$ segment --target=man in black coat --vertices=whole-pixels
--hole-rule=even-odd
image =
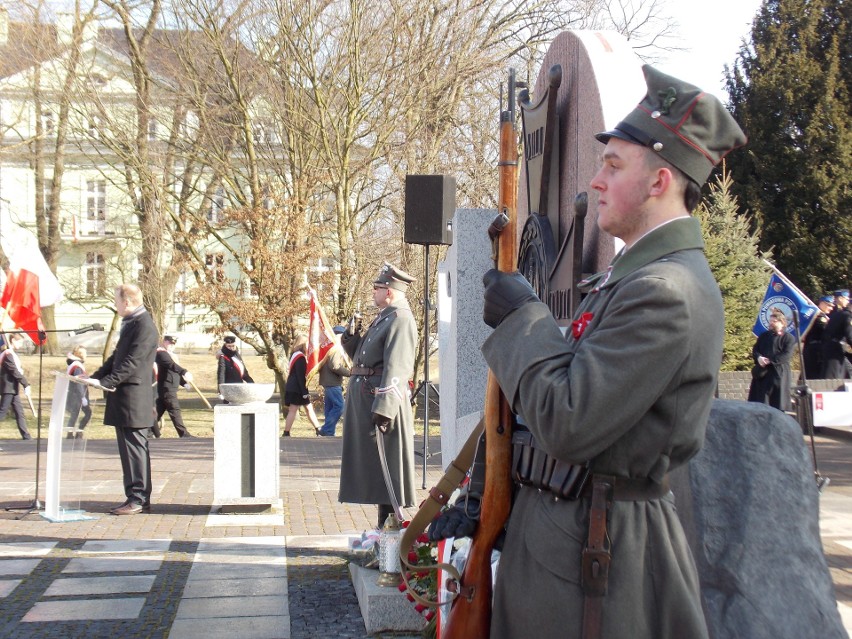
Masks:
[[[9,346],[0,354],[0,420],[5,417],[10,408],[15,416],[18,429],[22,439],[28,440],[32,439],[27,427],[23,406],[19,397],[19,387],[23,385],[25,394],[29,398],[31,390],[30,384],[24,374],[20,360],[15,350],[23,345],[24,340],[22,334],[12,334],[7,337]]]
[[[142,292],[137,285],[122,284],[115,291],[116,312],[122,319],[119,340],[113,353],[91,377],[98,380],[103,388],[115,391],[106,393],[104,424],[115,427],[127,500],[110,512],[115,515],[130,515],[150,511],[151,479],[147,431],[150,427],[154,408],[153,396],[151,392],[152,374],[158,337],[158,331],[143,304]]]
[[[821,297],[817,303],[819,311],[805,337],[803,342],[802,351],[806,377],[807,380],[821,378],[824,369],[822,348],[825,329],[828,323],[829,316],[834,308],[834,297],[826,295]]]
[[[193,437],[184,424],[178,397],[178,388],[188,382],[192,381],[192,374],[175,360],[173,354],[177,339],[173,336],[166,335],[157,350],[155,359],[157,380],[156,417],[153,428],[154,436],[160,437],[160,428],[159,423],[164,413],[167,412],[180,438]]]
[[[848,288],[834,291],[835,309],[829,316],[829,320],[823,335],[823,379],[842,379],[852,377],[850,370],[851,366],[846,358],[844,344],[846,348],[852,347],[852,309],[849,305],[850,295]]]

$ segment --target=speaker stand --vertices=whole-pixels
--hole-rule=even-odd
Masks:
[[[414,453],[422,456],[422,489],[426,489],[427,460],[433,455],[429,452],[429,406],[432,399],[430,393],[434,392],[435,396],[440,399],[438,390],[431,381],[429,375],[430,339],[429,312],[430,308],[429,299],[429,244],[425,244],[424,273],[424,307],[423,312],[424,316],[423,329],[424,361],[424,377],[412,396],[412,405],[415,404],[417,396],[423,391],[425,401],[424,406],[424,428],[423,451]],[[434,403],[439,406],[438,400]]]

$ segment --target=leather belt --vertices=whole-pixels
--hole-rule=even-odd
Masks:
[[[373,368],[361,366],[355,366],[350,369],[350,376],[368,376],[381,375],[383,370],[381,367],[377,368]]]
[[[611,484],[612,501],[645,501],[664,497],[670,490],[670,483],[669,476],[667,473],[658,484],[647,478],[629,478],[606,476],[607,481]],[[580,497],[593,496],[594,479],[599,475],[593,475],[593,481],[587,483]]]

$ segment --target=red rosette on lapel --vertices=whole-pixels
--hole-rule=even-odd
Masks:
[[[577,320],[572,321],[572,334],[575,339],[579,339],[582,335],[593,318],[593,313],[585,312]]]

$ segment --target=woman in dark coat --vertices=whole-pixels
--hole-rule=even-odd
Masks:
[[[764,403],[783,411],[790,411],[792,407],[790,393],[792,378],[790,363],[795,351],[796,343],[795,337],[786,331],[787,321],[782,311],[774,307],[770,313],[769,329],[758,337],[752,352],[755,363],[748,401]]]
[[[317,436],[320,436],[320,426],[311,402],[306,380],[307,364],[305,353],[307,346],[307,337],[299,334],[294,341],[292,354],[289,363],[284,399],[288,409],[283,436],[288,437],[300,407],[304,407]]]
[[[238,351],[235,343],[236,339],[234,336],[226,336],[221,351],[218,355],[217,384],[230,383],[254,383]]]

